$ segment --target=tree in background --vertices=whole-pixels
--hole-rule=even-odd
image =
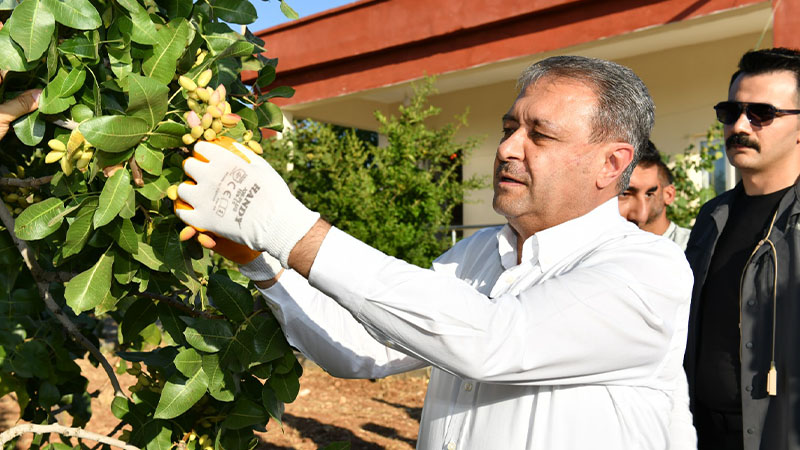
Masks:
[[[709,187],[703,187],[696,182],[698,177],[713,175],[715,162],[724,156],[724,142],[721,123],[715,123],[708,129],[704,146],[695,151],[694,145],[690,145],[683,153],[671,158],[665,156],[666,163],[672,167],[676,192],[675,201],[668,208],[667,213],[669,218],[678,225],[684,227],[691,227],[702,205],[717,195],[713,183],[709,183]]]
[[[0,69],[8,70],[0,87],[0,100],[5,101],[27,89],[43,87],[38,110],[17,120],[0,153],[0,340],[0,395],[15,393],[24,424],[0,434],[0,445],[6,447],[19,433],[34,432],[33,448],[45,447],[55,433],[77,437],[82,449],[85,437],[116,447],[158,449],[247,449],[255,445],[254,430],[263,430],[270,417],[280,421],[284,403],[296,398],[301,369],[270,312],[254,309],[254,289],[238,273],[220,269],[198,243],[183,244],[178,237],[182,226],[173,214],[174,185],[183,179],[181,164],[194,140],[228,136],[260,150],[261,128],[282,129],[282,113],[269,99],[293,94],[291,87],[266,88],[274,81],[277,61],[264,58],[264,42],[247,31],[239,32],[227,24],[249,24],[256,19],[256,10],[247,0],[0,0]],[[86,357],[104,367],[115,393],[111,412],[121,420],[122,441],[81,431],[92,415],[87,382],[75,360]],[[117,328],[118,373],[128,372],[139,379],[128,391],[122,389],[110,364],[98,349],[107,323]],[[258,75],[253,87],[240,82],[241,71],[252,70]],[[71,426],[58,425],[57,414],[71,416]],[[72,448],[66,445],[53,443],[49,448]]]
[[[462,181],[461,170],[464,160],[477,145],[477,140],[456,141],[455,135],[466,122],[465,115],[457,117],[455,122],[436,129],[426,126],[425,121],[439,114],[441,109],[428,104],[428,97],[434,92],[433,79],[428,79],[416,87],[407,105],[399,107],[398,116],[387,117],[376,111],[379,133],[386,136],[388,145],[380,146],[358,137],[355,130],[342,131],[331,126],[311,121],[301,121],[281,139],[272,141],[266,149],[267,158],[286,180],[294,193],[310,208],[318,211],[339,228],[388,254],[425,268],[452,244],[445,229],[452,224],[454,207],[462,203],[467,191],[484,187],[485,182],[474,176]]]

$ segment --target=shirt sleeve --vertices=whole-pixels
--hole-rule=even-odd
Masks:
[[[361,324],[356,321],[351,314],[323,293],[309,285],[307,280],[295,272],[288,270],[281,275],[278,283],[267,289],[260,290],[270,308],[280,324],[289,344],[296,348],[306,356],[332,375],[343,378],[379,378],[428,366],[422,361],[390,348],[374,339]]]
[[[408,353],[463,378],[495,383],[560,385],[594,383],[637,385],[668,389],[674,389],[674,376],[659,377],[666,367],[671,371],[670,350],[677,340],[685,343],[685,336],[676,336],[675,327],[688,309],[691,274],[678,249],[666,240],[641,252],[641,246],[621,246],[610,251],[593,251],[573,269],[534,285],[518,294],[489,298],[454,276],[419,268],[383,254],[333,227],[322,244],[311,271],[310,282],[342,305],[375,335]],[[349,254],[348,264],[343,264],[338,255]]]

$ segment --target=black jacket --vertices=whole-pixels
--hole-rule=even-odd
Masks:
[[[773,332],[773,287],[775,267],[769,245],[761,245],[744,271],[740,300],[741,330],[740,352],[744,450],[800,450],[800,222],[800,179],[780,200],[770,239],[774,244],[777,255],[777,301],[775,337],[775,356],[777,371],[777,396],[769,396],[767,392],[767,374],[770,368]],[[694,282],[685,364],[689,385],[691,404],[695,399],[696,363],[698,343],[698,319],[700,296],[717,241],[728,218],[731,203],[742,188],[740,183],[733,189],[708,202],[701,208],[687,245],[686,256],[693,270]],[[730,282],[739,284],[742,273],[731,273]]]

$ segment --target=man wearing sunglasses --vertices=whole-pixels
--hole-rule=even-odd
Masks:
[[[800,53],[790,49],[776,48],[746,53],[740,60],[739,69],[732,77],[727,100],[714,106],[718,120],[723,123],[727,158],[742,176],[740,184],[702,206],[685,252],[694,272],[695,281],[685,363],[698,438],[698,449],[775,450],[800,449],[800,264],[800,182]]]

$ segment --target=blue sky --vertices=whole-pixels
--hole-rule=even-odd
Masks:
[[[282,23],[289,21],[280,10],[280,4],[279,0],[251,0],[258,13],[258,19],[255,23],[248,25],[249,29],[254,32]],[[301,18],[346,4],[355,2],[357,0],[286,0],[289,5],[298,13]]]

